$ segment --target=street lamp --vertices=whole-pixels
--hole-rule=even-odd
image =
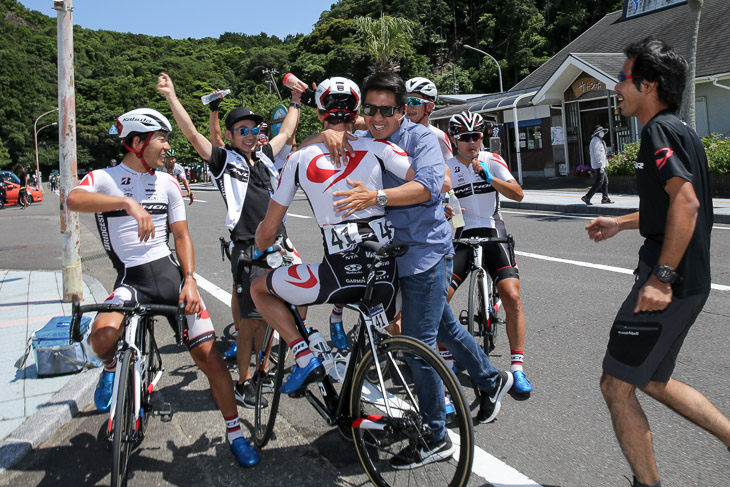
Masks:
[[[57,123],[47,125],[38,130],[37,125],[39,119],[51,113],[59,111],[58,108],[45,112],[35,119],[34,126],[35,155],[36,163],[36,180],[42,192],[42,183],[40,179],[39,167],[38,146],[37,136],[38,132],[44,128],[50,125],[57,125]]]
[[[482,50],[473,47],[469,45],[464,44],[463,47],[476,51],[490,58],[497,65],[499,76],[500,92],[504,92],[502,80],[502,77],[501,68],[499,64],[495,58],[486,52]]]

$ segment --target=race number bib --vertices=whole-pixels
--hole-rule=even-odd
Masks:
[[[372,324],[377,330],[382,332],[384,328],[388,326],[389,323],[385,312],[382,304],[378,304],[378,305],[370,309],[368,318]]]
[[[357,224],[353,222],[324,226],[323,229],[329,254],[336,254],[351,249],[362,240],[358,230]]]
[[[374,232],[377,239],[379,243],[388,243],[393,239],[394,235],[394,228],[390,222],[384,217],[381,217],[376,219],[372,220],[368,223],[370,227]]]

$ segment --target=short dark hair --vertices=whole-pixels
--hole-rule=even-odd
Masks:
[[[399,107],[406,105],[407,95],[405,84],[399,76],[391,72],[375,72],[364,80],[361,91],[363,100],[367,97],[368,91],[387,91],[391,92],[395,95],[396,103]]]
[[[675,50],[663,41],[650,36],[625,48],[624,53],[627,57],[634,60],[632,71],[634,85],[641,92],[641,81],[657,82],[658,88],[658,98],[672,110],[677,111],[681,105],[682,97],[686,82],[685,78],[688,66],[684,58]]]

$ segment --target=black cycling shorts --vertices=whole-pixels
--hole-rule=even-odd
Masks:
[[[639,291],[651,276],[652,267],[640,261],[637,278],[632,289],[620,308],[610,331],[610,336],[603,364],[604,372],[622,381],[641,387],[646,386],[649,381],[666,382],[670,379],[676,364],[676,360],[687,333],[701,311],[708,297],[707,293],[680,298],[674,295],[669,306],[664,311],[652,312],[634,313]]]
[[[160,304],[177,306],[183,283],[182,273],[178,265],[170,255],[161,259],[137,266],[126,268],[117,278],[114,292],[106,299],[105,303],[118,304],[129,302],[144,304]],[[190,350],[201,344],[215,339],[215,331],[207,309],[203,303],[203,311],[199,317],[195,314],[186,315],[187,335],[186,347]],[[177,325],[172,317],[167,317],[173,331],[177,332]]]
[[[519,273],[516,263],[511,258],[508,245],[504,243],[491,243],[482,245],[482,267],[486,269],[495,283],[498,284],[502,279],[513,278],[519,279]],[[455,291],[468,276],[471,268],[473,253],[471,245],[456,244],[451,281],[451,286]],[[461,232],[458,238],[484,237],[495,237],[499,236],[497,229],[487,228],[475,228]]]

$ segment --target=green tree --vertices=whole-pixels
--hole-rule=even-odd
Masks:
[[[413,51],[412,43],[414,23],[406,19],[382,15],[377,21],[367,17],[356,17],[355,22],[358,34],[362,39],[364,48],[370,55],[373,62],[372,66],[375,71],[398,71],[400,67],[398,61]]]

